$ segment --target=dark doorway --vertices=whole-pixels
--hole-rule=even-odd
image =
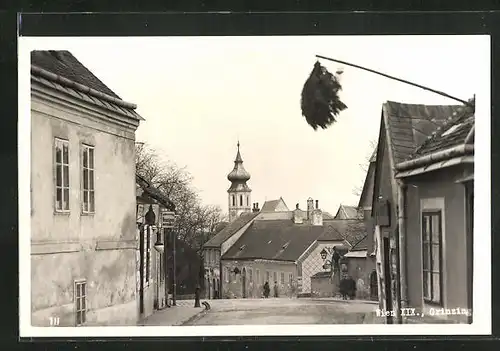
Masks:
[[[243,268],[242,273],[242,294],[243,298],[245,298],[247,297],[246,286],[246,270],[247,269]]]
[[[386,306],[387,310],[393,310],[392,303],[392,289],[391,284],[390,261],[390,245],[389,238],[383,237],[383,250],[384,272],[384,281]],[[388,315],[387,320],[387,324],[393,324],[393,317]]]
[[[373,300],[378,300],[378,289],[377,274],[375,270],[371,272],[370,277],[370,298]]]

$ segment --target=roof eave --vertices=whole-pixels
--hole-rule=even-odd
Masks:
[[[119,99],[103,93],[87,86],[78,83],[41,68],[37,66],[32,64],[31,67],[31,73],[37,76],[42,77],[50,81],[56,82],[62,85],[76,90],[85,94],[87,94],[124,108],[131,110],[135,110],[137,107],[135,104]],[[142,120],[145,120],[140,116],[138,117]]]
[[[462,144],[457,146],[442,150],[410,160],[404,161],[396,165],[396,170],[399,172],[405,171],[417,168],[453,158],[466,155],[474,155],[474,145],[468,144]]]

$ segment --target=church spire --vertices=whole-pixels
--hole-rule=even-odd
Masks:
[[[233,170],[227,175],[227,179],[232,183],[228,190],[229,198],[229,220],[231,221],[237,218],[242,212],[251,212],[250,203],[250,196],[251,190],[247,184],[247,182],[251,176],[245,169],[243,165],[243,160],[240,151],[240,143],[238,139],[237,146],[237,153],[234,162]]]
[[[240,144],[238,140],[237,147],[237,154],[234,162],[235,164],[233,170],[229,173],[227,177],[229,181],[233,182],[245,182],[249,180],[250,179],[250,175],[245,169],[243,166],[243,160],[241,156],[240,149]]]

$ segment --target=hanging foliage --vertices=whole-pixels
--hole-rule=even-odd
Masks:
[[[302,90],[301,103],[302,114],[305,118],[308,124],[315,130],[319,127],[325,129],[335,122],[339,113],[348,107],[339,99],[338,93],[342,88],[336,77],[318,62],[316,62],[313,69]]]

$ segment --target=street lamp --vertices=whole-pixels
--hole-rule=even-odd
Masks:
[[[324,247],[323,249],[320,253],[322,259],[325,260],[328,253],[325,249]]]

